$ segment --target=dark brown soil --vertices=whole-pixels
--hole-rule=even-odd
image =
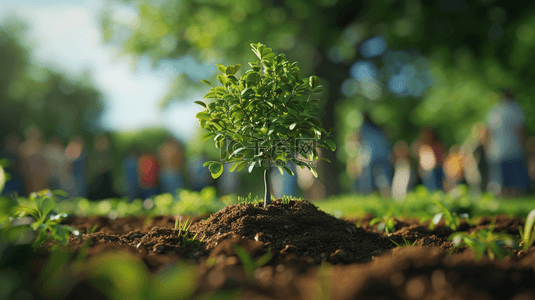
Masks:
[[[360,219],[348,220],[338,219],[319,210],[311,203],[304,201],[291,201],[288,205],[277,199],[268,209],[254,204],[229,206],[203,220],[194,218],[188,237],[192,238],[196,234],[197,243],[184,243],[174,228],[175,217],[165,216],[150,218],[120,218],[113,220],[104,217],[78,218],[68,220],[68,224],[85,232],[97,224],[95,233],[84,234],[82,239],[71,238],[70,245],[77,251],[91,238],[86,257],[92,257],[113,250],[119,250],[142,260],[152,273],[157,273],[165,266],[183,260],[194,261],[198,266],[197,295],[228,290],[239,290],[242,298],[251,299],[467,299],[535,299],[535,246],[527,251],[515,251],[513,256],[493,261],[486,257],[475,261],[472,251],[465,249],[452,250],[453,244],[446,239],[454,232],[441,223],[432,230],[428,229],[428,221],[421,224],[418,219],[395,219],[396,231],[390,235],[377,231],[377,225],[369,226],[372,214]],[[254,282],[247,278],[232,244],[238,244],[256,259],[271,249],[272,259],[254,272]],[[523,220],[506,216],[495,217],[495,232],[503,231],[518,236],[518,226],[524,226]],[[471,232],[488,227],[493,219],[484,217],[475,224],[462,223],[458,231]],[[73,297],[87,289],[87,284],[82,282],[73,292]],[[399,247],[395,245],[409,243],[412,247]]]

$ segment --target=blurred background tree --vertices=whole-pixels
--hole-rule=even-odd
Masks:
[[[105,40],[123,47],[124,51],[137,57],[145,56],[151,58],[155,65],[186,58],[195,60],[191,64],[246,63],[251,55],[248,44],[261,41],[278,52],[285,52],[290,60],[298,60],[303,74],[320,76],[328,89],[323,98],[324,114],[321,118],[325,128],[338,127],[337,140],[343,142],[359,128],[363,111],[369,112],[373,120],[386,128],[391,140],[413,140],[422,126],[434,126],[447,144],[460,143],[469,135],[471,125],[483,119],[489,108],[499,100],[501,87],[514,88],[528,116],[528,135],[535,131],[534,106],[529,97],[533,92],[535,32],[535,4],[527,1],[461,0],[424,1],[418,0],[369,0],[356,2],[348,0],[279,1],[249,0],[218,1],[196,0],[128,0],[118,1],[110,0],[102,18],[102,27]],[[199,78],[193,73],[179,74],[170,95],[163,100],[162,107],[196,90]],[[328,165],[322,177],[332,192],[339,192],[339,175],[347,152],[338,151],[338,160],[328,156],[334,163]]]
[[[0,141],[4,141],[7,135],[13,133],[23,136],[30,128],[39,128],[45,138],[58,135],[65,143],[74,135],[80,135],[87,141],[91,141],[95,134],[102,131],[98,122],[103,108],[101,94],[92,84],[87,73],[81,78],[73,78],[56,71],[50,68],[34,64],[31,59],[31,45],[25,45],[21,43],[26,30],[25,25],[13,17],[4,21],[0,30],[0,65],[2,69],[0,73],[0,97],[2,105],[0,112]]]

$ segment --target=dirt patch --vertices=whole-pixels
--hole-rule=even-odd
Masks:
[[[192,239],[196,233],[197,242],[185,242],[174,228],[175,216],[163,216],[148,218],[120,218],[113,220],[101,217],[69,219],[67,223],[86,232],[96,225],[96,232],[84,234],[82,238],[71,238],[70,244],[76,252],[91,238],[86,256],[91,257],[113,250],[123,251],[142,260],[151,272],[156,273],[166,266],[186,259],[197,264],[199,273],[196,295],[203,295],[207,293],[238,290],[241,298],[254,299],[355,299],[425,299],[429,298],[448,299],[535,299],[535,246],[527,251],[515,251],[513,256],[493,261],[486,257],[475,261],[472,251],[464,249],[452,251],[453,245],[447,238],[453,231],[440,222],[432,231],[417,219],[395,219],[395,233],[377,232],[377,225],[370,226],[371,214],[360,219],[346,220],[338,219],[319,210],[311,203],[304,201],[291,201],[287,204],[279,200],[267,208],[252,204],[229,206],[203,220],[195,218],[186,239]],[[524,226],[523,220],[506,216],[494,218],[481,217],[475,224],[462,223],[457,231],[471,232],[487,228],[492,223],[496,231],[502,231],[518,236],[518,226]],[[254,271],[254,280],[248,279],[234,246],[240,245],[254,260],[271,251],[272,257],[267,263]],[[74,295],[89,287],[83,281],[73,291]],[[411,247],[399,247],[395,245],[411,244]]]

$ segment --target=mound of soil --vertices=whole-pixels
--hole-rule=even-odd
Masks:
[[[391,234],[377,231],[377,225],[370,226],[371,215],[352,220],[338,219],[319,210],[311,203],[304,201],[291,201],[287,203],[277,200],[267,208],[254,204],[229,206],[203,220],[195,218],[186,239],[179,238],[174,216],[162,216],[151,218],[125,218],[111,219],[100,217],[69,219],[66,223],[85,232],[96,225],[96,232],[85,234],[81,239],[72,237],[69,244],[76,252],[90,239],[86,257],[92,257],[113,250],[123,251],[124,255],[133,255],[143,261],[151,272],[158,273],[166,266],[187,260],[195,262],[199,268],[196,295],[234,291],[233,297],[249,299],[434,299],[535,299],[535,247],[522,251],[516,250],[511,257],[494,261],[485,256],[479,260],[474,259],[472,251],[461,248],[451,252],[453,245],[447,238],[453,231],[440,222],[432,231],[418,219],[395,219],[395,232]],[[457,231],[473,232],[494,225],[495,231],[503,231],[518,236],[518,226],[524,226],[524,220],[505,216],[492,218],[483,217],[473,224],[462,222]],[[255,260],[270,251],[272,259],[254,271],[254,280],[247,277],[234,245],[239,245]],[[70,293],[71,299],[88,292],[91,287],[83,282]],[[397,247],[402,246],[410,243],[411,247]]]
[[[265,209],[261,204],[235,205],[229,206],[212,215],[206,220],[201,221],[192,226],[191,230],[198,233],[203,237],[208,249],[214,248],[219,242],[230,234],[261,242],[283,256],[300,257],[307,263],[303,265],[319,264],[324,261],[348,263],[369,261],[372,257],[390,249],[395,246],[390,240],[376,233],[365,230],[346,220],[338,219],[319,210],[311,203],[304,201],[291,201],[286,204],[278,200]]]

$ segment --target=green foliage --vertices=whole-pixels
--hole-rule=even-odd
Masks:
[[[246,197],[242,197],[238,196],[237,198],[237,202],[240,204],[244,204],[245,205],[249,204],[253,204],[257,203],[261,201],[258,197],[259,196],[255,196],[255,198],[253,201],[252,195],[250,192]]]
[[[60,224],[63,219],[67,217],[67,213],[54,213],[53,211],[57,196],[65,196],[65,192],[59,190],[53,191],[47,190],[43,190],[37,193],[32,194],[27,202],[22,197],[18,205],[14,207],[13,221],[7,224],[3,230],[15,232],[20,232],[15,239],[19,239],[30,230],[35,237],[32,247],[37,248],[47,241],[52,240],[56,241],[62,245],[66,245],[71,235],[80,236],[81,232],[75,228],[65,225]],[[12,227],[11,224],[15,220],[24,218],[29,215],[32,219],[31,224],[16,225]]]
[[[520,226],[519,228],[520,234],[521,240],[522,238],[523,248],[524,250],[528,250],[535,242],[535,210],[534,208],[527,216],[524,229],[523,230]]]
[[[268,248],[267,252],[256,260],[252,258],[246,250],[242,247],[237,244],[232,244],[233,249],[235,250],[241,262],[245,272],[246,276],[249,281],[254,281],[254,271],[258,268],[264,266],[272,257],[271,252],[271,248]]]
[[[473,251],[476,259],[480,259],[486,253],[491,260],[504,258],[513,254],[511,250],[505,247],[506,246],[516,249],[518,246],[517,238],[505,233],[494,233],[494,222],[492,222],[487,229],[482,229],[476,232],[471,233],[463,232],[457,232],[451,235],[447,240],[451,240],[456,248],[466,246]]]
[[[371,220],[369,224],[371,226],[372,226],[378,223],[377,229],[379,232],[384,231],[388,234],[395,232],[395,218],[392,216],[386,216],[382,217],[377,217]]]
[[[445,205],[438,201],[433,201],[442,211],[436,214],[433,218],[429,225],[429,229],[433,230],[435,226],[439,223],[441,219],[444,219],[445,225],[454,231],[457,229],[460,224],[460,220],[463,218],[468,218],[468,214],[463,214],[459,215],[455,212],[450,211]]]
[[[241,65],[218,66],[220,73],[218,79],[222,86],[212,87],[204,98],[216,99],[208,104],[201,101],[194,101],[205,109],[196,115],[202,128],[208,131],[202,138],[214,140],[216,148],[222,148],[221,161],[208,161],[203,166],[208,166],[213,178],[218,178],[223,172],[223,163],[233,163],[230,171],[239,171],[247,166],[250,173],[254,167],[268,168],[275,164],[282,175],[285,171],[290,175],[295,175],[286,165],[289,160],[302,168],[307,167],[317,178],[317,173],[311,162],[319,159],[316,146],[334,151],[337,145],[331,140],[322,137],[322,133],[328,137],[332,131],[326,131],[316,116],[318,109],[316,104],[319,100],[312,98],[313,94],[322,91],[318,76],[302,78],[296,62],[290,63],[283,54],[275,55],[270,48],[258,43],[251,46],[259,61],[249,63],[251,69],[238,79],[235,75]],[[290,156],[299,153],[305,160]],[[300,144],[306,141],[313,144]],[[209,81],[203,81],[210,85]]]

